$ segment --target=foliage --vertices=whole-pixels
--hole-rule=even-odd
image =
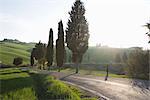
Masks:
[[[65,51],[64,40],[64,35],[63,24],[61,20],[58,24],[58,39],[56,41],[56,58],[57,66],[59,66],[59,70],[60,72],[60,67],[62,67],[64,62],[65,55]]]
[[[150,22],[145,25],[143,26],[146,26],[149,30],[149,32],[146,33],[149,38],[150,39]],[[150,43],[150,40],[149,41],[148,43]]]
[[[40,58],[42,59],[38,60],[38,67],[41,69],[46,69],[47,61],[45,58]]]
[[[148,59],[149,55],[149,51],[137,50],[133,50],[129,55],[129,57],[127,61],[128,68],[128,72],[127,70],[129,76],[133,78],[147,79],[148,81],[149,77],[149,57]]]
[[[39,60],[45,57],[45,53],[46,45],[42,43],[39,41],[40,42],[36,44],[35,47],[35,49],[34,47],[31,53],[31,56],[35,58],[37,60]]]
[[[46,45],[42,43],[39,41],[40,42],[36,44],[35,47],[35,49],[34,47],[31,53],[30,62],[32,66],[34,63],[34,57],[36,61],[37,59],[39,66],[44,66],[45,66],[45,65],[46,60],[44,60],[45,62],[41,62],[41,60],[44,61],[42,59],[45,59],[46,49]]]
[[[45,84],[47,88],[47,91],[49,95],[52,99],[56,99],[71,100],[80,100],[80,97],[75,93],[66,85],[58,80],[54,80],[52,77],[48,76],[47,76],[45,80]]]
[[[53,49],[54,45],[53,47],[53,32],[52,28],[50,28],[49,35],[49,39],[47,47],[46,56],[46,60],[47,58],[48,64],[46,65],[51,66],[53,62],[53,51],[54,53]]]
[[[21,57],[23,60],[23,64],[28,64],[29,62],[30,57],[30,53],[29,49],[33,48],[33,47],[35,44],[28,43],[24,44],[15,43],[13,42],[14,43],[10,42],[0,42],[0,60],[3,64],[12,65],[13,65],[12,60],[17,57]]]
[[[125,64],[127,60],[128,59],[127,54],[125,51],[122,56],[122,60]]]
[[[13,64],[17,66],[23,63],[23,59],[20,57],[16,57],[18,58],[14,58],[13,63]]]
[[[28,74],[24,72],[21,71],[21,70],[14,68],[9,68],[5,69],[0,69],[0,79],[1,85],[0,96],[1,100],[31,100],[32,97],[32,100],[37,100],[37,98],[35,94],[34,85],[33,87],[33,82],[32,78],[30,78]]]
[[[34,64],[34,58],[31,54],[30,59],[30,63],[32,67]]]
[[[72,61],[77,64],[80,63],[81,63],[83,55],[86,51],[88,48],[88,44],[89,36],[88,31],[89,33],[88,29],[88,25],[84,15],[85,13],[85,9],[83,4],[84,3],[79,0],[76,0],[72,8],[71,12],[69,12],[70,16],[70,19],[68,21],[68,25],[67,23],[68,26],[66,30],[66,38],[67,46],[72,52]],[[78,65],[76,68],[76,73],[78,73]]]
[[[0,97],[2,100],[36,100],[40,99],[49,100],[63,99],[68,100],[80,100],[80,98],[76,92],[72,91],[68,86],[60,81],[56,80],[52,77],[48,75],[37,74],[33,73],[29,74],[20,70],[16,68],[8,68],[6,69],[1,69],[0,72],[1,72],[0,75],[1,86]]]
[[[121,60],[120,53],[117,53],[115,59],[116,64],[117,63],[121,63]]]
[[[12,61],[14,58],[15,57],[19,57],[23,58],[23,64],[29,64],[30,62],[31,52],[32,50],[35,46],[35,44],[28,43],[24,44],[20,45],[22,44],[11,43],[5,42],[0,42],[0,62],[1,60],[3,64],[13,65]],[[112,48],[106,47],[108,48],[98,47],[100,48],[96,47],[89,47],[89,48],[85,54],[84,54],[82,62],[83,63],[93,64],[108,63],[111,61],[115,61],[115,57],[118,52],[121,52],[121,55],[123,55],[123,52],[126,52],[127,56],[130,50],[128,49]],[[65,46],[66,54],[66,63],[72,63],[71,60],[72,54],[70,50],[66,47]],[[55,47],[54,50],[55,52]],[[55,58],[55,55],[54,56]]]

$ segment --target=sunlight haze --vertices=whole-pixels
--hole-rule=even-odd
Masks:
[[[137,46],[141,47],[148,48],[148,37],[144,34],[148,31],[144,26],[150,19],[150,0],[80,0],[83,1],[85,6],[86,12],[85,16],[89,24],[89,32],[90,36],[89,45],[94,46],[99,43],[102,45],[106,45],[112,47],[133,47]],[[57,38],[58,30],[58,22],[62,19],[64,26],[64,30],[66,29],[67,23],[69,16],[68,12],[71,11],[71,7],[76,0],[0,0],[0,40],[3,40],[4,38],[13,39],[17,39],[24,42],[37,42],[40,40],[45,43],[48,43],[49,29],[53,27],[54,35],[54,42]]]

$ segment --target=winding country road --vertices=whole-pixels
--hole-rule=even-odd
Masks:
[[[142,86],[142,83],[137,83],[141,85],[141,87],[137,86],[135,86],[132,84],[130,79],[118,78],[109,78],[108,81],[104,81],[104,77],[96,77],[88,75],[82,76],[84,75],[76,74],[66,74],[61,72],[57,73],[59,72],[42,71],[37,71],[41,73],[53,75],[55,77],[63,81],[65,81],[69,83],[71,83],[90,92],[96,93],[98,96],[102,96],[106,99],[115,100],[150,100],[150,90],[145,88],[146,87]],[[147,81],[148,86],[149,85],[149,81]]]

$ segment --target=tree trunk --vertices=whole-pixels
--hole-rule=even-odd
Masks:
[[[76,53],[76,52],[72,54],[72,61],[73,61],[76,68],[76,73],[80,72],[79,71],[79,67],[80,61],[79,53]]]
[[[76,65],[76,73],[80,72],[79,71],[79,63],[74,64]]]
[[[60,72],[60,67],[59,65],[58,72]]]

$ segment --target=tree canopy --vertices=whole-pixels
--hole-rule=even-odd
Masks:
[[[58,24],[58,39],[56,41],[56,58],[57,66],[59,66],[59,72],[60,70],[60,66],[61,68],[64,62],[65,54],[64,38],[64,33],[63,24],[61,20]]]
[[[68,21],[66,32],[66,40],[67,46],[72,52],[72,61],[77,64],[80,63],[81,63],[83,55],[86,51],[88,48],[89,33],[87,20],[86,19],[84,15],[85,13],[85,9],[83,4],[84,3],[79,0],[76,0],[73,6],[72,5],[72,10],[69,12],[70,18]],[[76,71],[78,74],[78,67]]]
[[[48,64],[46,65],[51,66],[53,62],[53,52],[54,54],[53,47],[54,47],[53,44],[53,32],[52,28],[50,28],[49,35],[49,39],[47,47],[46,56],[46,60],[47,58]]]

